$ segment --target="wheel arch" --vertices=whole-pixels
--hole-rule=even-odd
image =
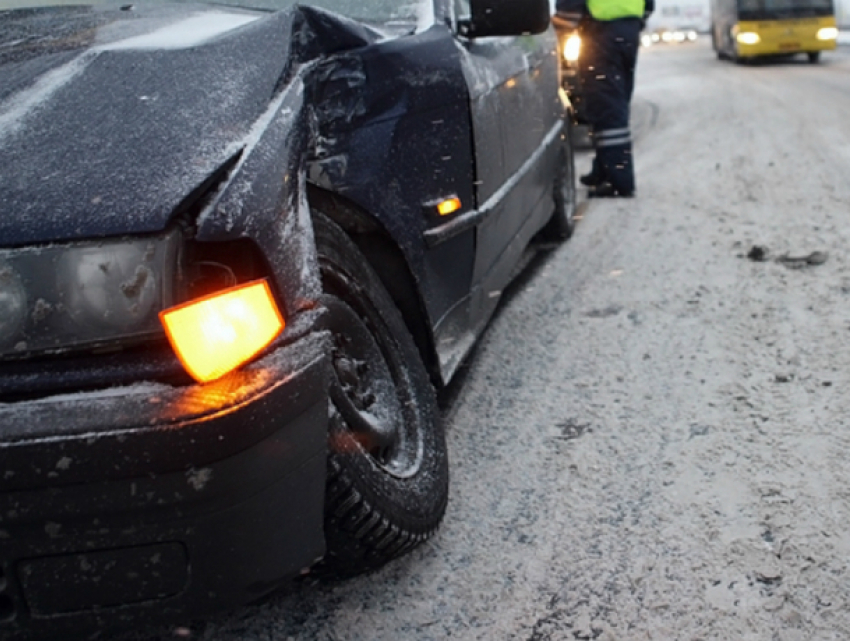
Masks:
[[[427,311],[416,279],[405,256],[394,239],[377,219],[362,208],[345,197],[308,182],[307,189],[308,202],[344,230],[361,251],[372,268],[377,274],[398,308],[420,354],[433,384],[437,389],[443,385],[435,346],[433,330],[428,319]]]

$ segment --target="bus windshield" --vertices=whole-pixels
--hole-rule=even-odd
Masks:
[[[816,17],[833,15],[834,9],[832,0],[738,0],[740,20],[768,20],[784,18],[809,17]]]

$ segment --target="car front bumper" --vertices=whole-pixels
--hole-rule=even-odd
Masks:
[[[80,634],[188,618],[261,597],[312,563],[325,552],[322,525],[327,426],[328,334],[316,331],[213,383],[183,387],[147,384],[0,405],[0,639],[84,638]]]

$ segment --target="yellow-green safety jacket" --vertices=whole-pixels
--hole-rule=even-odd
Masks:
[[[645,0],[587,0],[587,8],[591,15],[597,20],[606,21],[629,17],[643,18],[645,11]]]

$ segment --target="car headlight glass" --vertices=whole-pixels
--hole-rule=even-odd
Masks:
[[[837,39],[838,35],[838,29],[834,27],[825,27],[818,30],[817,35],[817,39],[822,40],[833,40]]]
[[[172,231],[155,237],[113,239],[36,247],[0,250],[0,357],[49,352],[59,352],[91,346],[104,345],[163,333],[158,318],[158,312],[173,303],[180,233]]]

